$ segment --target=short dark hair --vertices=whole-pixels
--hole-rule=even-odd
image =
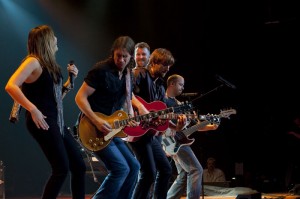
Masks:
[[[150,46],[145,42],[138,42],[140,43],[136,43],[135,48],[135,49],[138,48],[147,48],[149,51],[150,53]]]
[[[175,82],[178,82],[176,81],[180,78],[184,78],[182,76],[177,74],[174,74],[170,76],[167,78],[167,87],[171,84]]]
[[[171,52],[168,50],[164,48],[156,48],[151,54],[149,59],[149,63],[148,66],[150,66],[154,64],[163,64],[165,66],[172,66],[175,62],[175,60]]]

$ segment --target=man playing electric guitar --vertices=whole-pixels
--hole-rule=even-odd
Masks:
[[[140,137],[140,139],[134,142],[129,143],[141,165],[139,176],[133,196],[133,199],[144,199],[149,197],[152,184],[154,183],[153,198],[166,198],[170,179],[172,175],[172,167],[161,146],[161,136],[155,136],[150,131],[155,131],[149,128],[149,131]],[[157,48],[151,53],[149,61],[144,73],[139,73],[136,75],[135,84],[136,88],[135,95],[139,96],[147,102],[151,103],[158,100],[163,102],[165,94],[164,77],[170,68],[174,64],[175,60],[172,54],[169,50],[162,48]],[[177,126],[169,124],[169,127],[176,128],[180,131],[184,126],[187,118],[181,114],[178,118]]]
[[[217,115],[208,114],[206,115],[201,115],[199,116],[202,121],[198,121],[196,124],[187,126],[187,128],[186,128],[181,131],[173,132],[169,129],[167,129],[166,133],[163,134],[162,143],[164,149],[166,153],[171,155],[175,155],[182,146],[187,145],[191,145],[195,140],[194,138],[192,139],[189,138],[190,135],[197,131],[203,131],[213,130],[215,129],[209,129],[214,126],[209,124],[212,124],[219,125],[221,121],[221,118],[228,118],[232,114],[236,114],[236,110],[234,109],[226,109],[228,110],[223,110]]]
[[[94,67],[90,69],[83,82],[75,98],[76,103],[83,114],[91,121],[101,134],[105,136],[111,133],[115,128],[112,122],[96,114],[97,111],[103,115],[109,116],[117,112],[116,118],[123,114],[127,117],[122,110],[124,104],[127,104],[128,110],[130,110],[131,105],[135,106],[141,114],[148,114],[147,109],[136,99],[132,93],[132,74],[130,69],[134,64],[133,56],[135,43],[129,36],[119,36],[114,42],[111,49],[111,56],[104,60],[96,63]],[[124,141],[119,137],[114,137],[108,145],[101,150],[95,150],[93,153],[95,157],[102,160],[109,172],[92,198],[93,199],[107,198],[114,199],[118,198],[131,199],[138,176],[140,165]],[[129,125],[137,125],[134,121],[130,121]],[[133,114],[133,111],[128,111],[128,114]],[[132,105],[130,101],[132,96]],[[97,145],[98,142],[93,143]]]
[[[201,194],[202,186],[202,182],[203,168],[189,145],[185,145],[180,147],[176,154],[171,156],[175,163],[177,170],[178,175],[176,179],[168,191],[167,196],[168,199],[176,198],[180,198],[186,190],[187,198],[200,198]],[[179,75],[176,74],[169,76],[167,80],[166,101],[165,101],[168,107],[173,106],[180,104],[180,103],[175,97],[180,95],[184,88],[184,78]],[[218,128],[218,124],[210,124],[205,125],[200,129],[201,131],[214,130]],[[193,125],[197,121],[191,120],[191,123],[188,125]],[[174,131],[169,136],[176,136]]]

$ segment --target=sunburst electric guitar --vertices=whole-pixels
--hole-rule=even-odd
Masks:
[[[216,124],[220,124],[221,120],[221,118],[229,118],[230,115],[235,114],[236,114],[236,110],[234,109],[227,109],[229,110],[225,110],[221,111],[219,115],[210,115],[212,114],[204,115],[200,116],[201,120],[204,119],[203,121],[181,131],[177,132],[176,133],[174,137],[172,136],[168,136],[165,134],[163,134],[162,139],[162,143],[163,148],[166,152],[167,153],[171,155],[175,155],[183,145],[191,145],[195,140],[194,138],[192,139],[189,138],[190,135],[195,132],[202,128],[211,123]]]
[[[183,110],[191,109],[191,104],[184,104],[180,106],[167,108],[164,102],[159,101],[155,101],[151,103],[154,108],[155,106],[157,111],[151,112],[148,114],[142,115],[138,115],[131,118],[128,117],[127,113],[121,110],[116,111],[112,115],[108,116],[98,112],[94,113],[100,118],[107,121],[112,127],[112,131],[106,135],[99,131],[93,124],[88,117],[82,116],[79,121],[78,129],[78,133],[79,139],[83,146],[87,149],[91,151],[97,151],[101,150],[107,146],[114,137],[118,137],[123,138],[127,137],[127,134],[124,128],[127,128],[130,121],[134,120],[140,123],[141,127],[133,127],[135,131],[127,130],[132,133],[132,132],[137,133],[134,135],[144,134],[146,130],[144,127],[145,124],[144,121],[154,120],[156,118],[161,116],[167,115],[175,111],[185,109]],[[164,124],[160,125],[156,123],[158,130],[164,129],[163,127],[167,120],[164,120]],[[142,132],[138,131],[138,129],[142,129]],[[148,125],[146,129],[150,128]],[[142,100],[141,98],[138,100]]]

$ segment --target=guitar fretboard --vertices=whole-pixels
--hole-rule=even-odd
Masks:
[[[178,119],[178,117],[182,114],[170,113],[168,114],[159,116],[160,119]],[[198,118],[198,116],[193,114],[186,114],[182,113],[185,115],[186,115],[186,117],[190,119],[194,119]]]
[[[151,112],[147,114],[134,116],[135,117],[125,119],[123,120],[118,120],[114,122],[114,125],[118,128],[122,127],[120,126],[124,126],[128,125],[129,122],[133,120],[137,122],[145,121],[147,120],[154,119],[160,117],[164,115],[167,115],[174,112],[174,108],[172,107],[162,110],[160,110],[155,112]]]
[[[167,109],[154,112],[151,112],[147,114],[141,115],[136,116],[135,119],[138,122],[147,120],[160,117],[160,116],[167,115],[170,113],[174,112],[174,110],[172,106],[171,108],[169,108]]]

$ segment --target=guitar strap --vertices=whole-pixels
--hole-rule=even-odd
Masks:
[[[127,68],[126,81],[126,98],[124,106],[124,109],[127,111],[128,115],[133,117],[134,116],[134,112],[131,101],[131,83],[130,70],[131,69]],[[133,142],[139,139],[140,138],[137,138],[132,136],[128,136],[124,138],[121,138],[125,141],[129,142]]]
[[[129,67],[127,67],[126,80],[126,99],[125,101],[127,109],[128,115],[134,116],[134,113],[131,101],[131,82],[130,71]]]

